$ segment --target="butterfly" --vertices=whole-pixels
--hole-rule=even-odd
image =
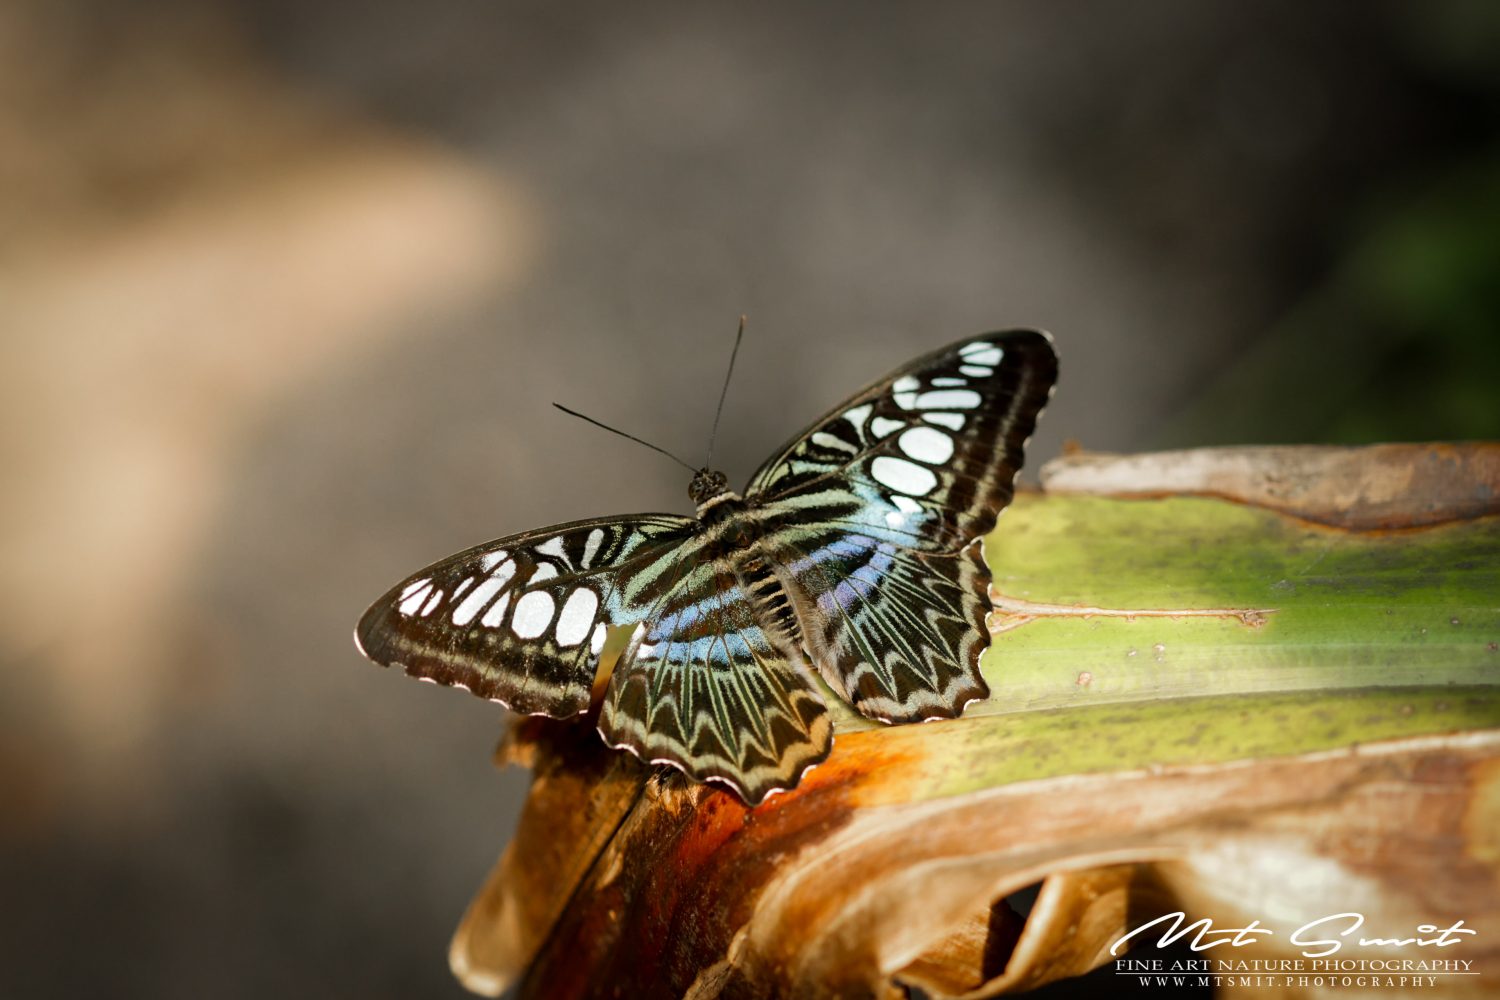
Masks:
[[[696,515],[643,514],[576,521],[497,539],[439,561],[397,585],[372,605],[356,626],[356,643],[367,658],[426,680],[463,689],[522,713],[567,719],[590,710],[598,660],[612,629],[630,630],[599,704],[597,728],[606,744],[731,789],[750,806],[793,786],[832,749],[832,723],[814,674],[863,716],[890,724],[954,718],[989,693],[978,664],[986,646],[989,572],[979,549],[1012,494],[1024,449],[1057,378],[1057,359],[1047,334],[1015,329],[968,339],[922,356],[852,396],[793,438],[758,469],[741,495],[718,470],[696,469],[688,490]]]

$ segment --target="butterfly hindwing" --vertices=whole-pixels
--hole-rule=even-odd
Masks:
[[[793,601],[811,656],[827,680],[867,716],[893,722],[956,716],[967,702],[988,694],[978,664],[989,637],[984,627],[989,573],[975,549],[1011,498],[1024,447],[1056,378],[1057,362],[1048,337],[1034,331],[1013,331],[974,338],[922,357],[851,398],[797,437],[753,477],[747,495],[762,506],[766,550]]]
[[[798,605],[808,651],[832,688],[866,717],[888,722],[908,722],[957,717],[968,703],[988,696],[988,688],[978,669],[979,659],[989,640],[986,626],[988,572],[974,545],[953,554],[923,552],[840,529],[804,538],[786,551],[789,558],[778,569],[784,586]]]
[[[401,667],[416,677],[463,688],[523,713],[564,718],[588,708],[598,657],[608,627],[640,621],[660,598],[670,557],[692,532],[693,520],[669,514],[580,521],[498,540],[468,550],[420,571],[375,602],[360,620],[355,637],[363,653],[379,664]]]
[[[671,763],[701,781],[716,781],[732,786],[745,801],[756,804],[773,791],[793,787],[804,770],[826,758],[831,746],[831,721],[808,673],[806,661],[790,632],[795,626],[767,600],[767,593],[779,593],[775,579],[754,559],[734,553],[707,553],[687,545],[668,596],[640,626],[617,664],[601,709],[600,732],[611,746],[628,748],[647,761]]]

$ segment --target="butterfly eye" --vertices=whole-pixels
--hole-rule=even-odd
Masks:
[[[700,506],[712,499],[728,491],[727,475],[719,471],[707,469],[702,469],[695,474],[689,486],[689,497],[695,504]]]

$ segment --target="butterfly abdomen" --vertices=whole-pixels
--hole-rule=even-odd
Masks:
[[[796,647],[803,647],[803,636],[790,599],[777,576],[759,556],[753,555],[744,560],[737,570],[743,585],[752,598],[757,619],[777,631]]]
[[[730,565],[741,586],[751,599],[756,619],[779,633],[795,646],[802,645],[801,631],[790,599],[780,581],[758,549],[765,532],[757,510],[736,494],[725,492],[700,508],[700,516],[707,538],[709,551]]]

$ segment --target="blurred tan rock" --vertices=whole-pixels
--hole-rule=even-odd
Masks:
[[[0,11],[0,207],[0,454],[6,473],[0,497],[0,653],[28,665],[7,679],[51,706],[65,732],[112,751],[130,746],[147,728],[165,682],[162,631],[224,487],[227,461],[241,435],[293,388],[502,289],[522,271],[533,239],[518,199],[503,181],[447,150],[368,122],[263,70],[230,25],[204,16],[134,22],[128,12],[102,12],[96,22],[25,2]]]

